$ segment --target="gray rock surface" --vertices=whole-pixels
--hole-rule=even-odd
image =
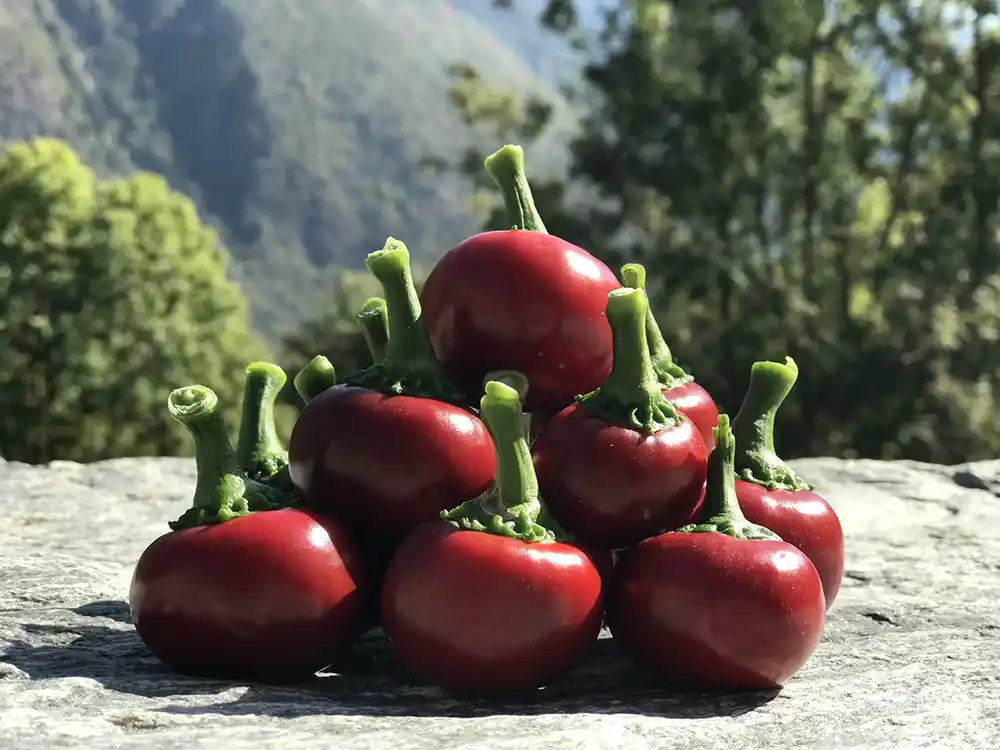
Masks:
[[[192,461],[134,458],[84,466],[61,462],[42,468],[0,463],[0,747],[30,750],[47,748],[309,748],[423,750],[750,748],[1000,748],[1000,498],[993,494],[1000,463],[948,468],[904,462],[802,460],[795,467],[815,481],[840,513],[847,537],[848,564],[844,588],[830,614],[823,644],[799,675],[780,694],[729,696],[678,694],[646,684],[604,639],[595,657],[564,682],[540,693],[535,700],[501,704],[458,701],[408,676],[397,664],[383,639],[374,634],[361,645],[350,668],[291,688],[175,677],[148,654],[132,629],[125,600],[133,564],[142,551],[188,503],[195,475]]]

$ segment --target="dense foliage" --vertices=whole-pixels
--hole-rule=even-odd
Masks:
[[[753,360],[794,356],[802,372],[777,428],[779,445],[788,456],[826,454],[960,462],[1000,453],[1000,429],[995,421],[1000,383],[1000,240],[997,229],[1000,176],[1000,11],[996,2],[873,0],[678,3],[665,0],[550,0],[537,29],[524,21],[545,3],[476,0],[375,2],[242,4],[231,1],[114,4],[107,0],[45,0],[29,5],[0,0],[8,24],[0,24],[0,137],[65,136],[100,176],[146,167],[189,195],[237,256],[234,274],[254,305],[256,322],[273,337],[317,306],[321,315],[286,334],[282,360],[291,375],[314,354],[328,354],[342,377],[369,360],[353,314],[379,286],[357,267],[390,233],[404,240],[424,266],[474,228],[477,206],[493,228],[507,225],[481,159],[501,142],[525,142],[536,199],[550,228],[614,264],[633,259],[646,265],[656,315],[677,356],[730,412],[738,406]],[[2,445],[35,445],[37,460],[174,451],[185,443],[161,423],[159,408],[133,412],[106,393],[83,402],[89,416],[74,436],[66,415],[82,384],[120,373],[128,338],[103,354],[83,352],[83,336],[119,330],[95,307],[58,336],[30,312],[19,285],[0,339],[32,363],[30,387],[0,383]],[[16,153],[48,153],[58,179],[41,176],[27,207],[5,202],[0,217],[26,235],[5,233],[2,251],[17,259],[41,246],[120,248],[120,255],[86,253],[85,274],[113,274],[150,250],[119,233],[94,239],[108,195],[169,196],[165,183],[143,174],[127,182],[99,182],[66,152],[50,145]],[[573,93],[583,121],[574,138],[567,137],[566,103],[534,73],[573,80],[573,66],[537,56],[550,48],[563,56],[577,42],[589,61]],[[80,279],[61,266],[78,255],[42,253],[50,268],[32,280],[41,295],[65,288],[62,305],[82,307]],[[182,368],[157,381],[121,375],[160,406],[165,384],[202,379],[200,370]],[[232,392],[248,355],[204,366],[220,394]],[[125,297],[159,299],[144,265]],[[171,326],[136,319],[149,340],[160,340]],[[565,143],[569,148],[569,179],[553,169]],[[199,360],[202,328],[181,337]],[[56,405],[44,421],[35,412],[43,402]],[[490,20],[489,42],[473,18]],[[512,50],[532,56],[533,74]],[[179,46],[201,51],[178,59]],[[481,190],[466,198],[469,179]]]
[[[172,191],[161,177],[139,173],[128,179],[100,182],[63,141],[41,140],[13,145],[0,158],[0,412],[0,456],[16,461],[43,462],[54,459],[86,461],[125,455],[171,455],[189,450],[190,439],[166,416],[165,395],[179,383],[200,382],[213,384],[230,424],[236,426],[245,364],[265,354],[260,341],[248,330],[245,304],[237,286],[226,278],[227,256],[213,231],[202,226],[192,201]]]
[[[613,2],[585,75],[580,97],[589,108],[581,135],[571,143],[574,190],[557,183],[535,190],[548,225],[611,261],[638,260],[647,264],[659,319],[677,354],[727,410],[737,406],[753,360],[794,355],[802,370],[795,396],[783,409],[778,439],[788,454],[896,457],[952,462],[995,456],[1000,449],[1000,430],[995,419],[1000,373],[997,344],[1000,309],[1000,242],[996,233],[1000,176],[1000,37],[997,2],[838,0],[828,3],[622,0]],[[477,109],[464,112],[471,121],[493,121],[499,140],[524,136],[501,104],[512,101],[507,90],[493,92],[496,108],[487,107],[490,83],[467,71],[458,89],[478,81]],[[577,34],[576,2],[552,0],[545,17],[550,26],[570,35]],[[452,162],[459,172],[474,167],[484,152]]]

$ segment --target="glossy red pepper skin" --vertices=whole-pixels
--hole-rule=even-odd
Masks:
[[[707,454],[702,438],[690,418],[650,436],[605,422],[577,403],[563,410],[550,421],[531,445],[540,491],[552,515],[564,529],[586,543],[617,549],[629,546],[666,529],[675,529],[688,522],[701,502],[706,480]]]
[[[643,541],[619,560],[609,594],[608,617],[614,641],[640,666],[663,680],[684,688],[729,691],[779,688],[803,665],[819,644],[824,624],[825,602],[818,572],[806,556],[785,542],[737,539],[717,532],[695,533],[666,533]]]
[[[136,566],[130,588],[130,606],[137,633],[154,655],[173,669],[186,674],[277,680],[295,679],[314,674],[351,648],[369,624],[365,609],[366,577],[359,548],[340,523],[307,510],[285,509],[250,514],[223,523],[174,531],[158,538],[144,551]]]
[[[525,374],[530,384],[525,411],[562,409],[578,395],[595,389],[610,372],[612,361],[611,333],[605,314],[608,293],[621,285],[608,267],[586,251],[555,236],[532,231],[510,230],[481,233],[465,240],[442,257],[429,276],[422,290],[423,321],[446,375],[462,389],[471,403],[478,403],[485,374],[498,369],[513,369]]]
[[[382,626],[401,660],[425,679],[460,694],[499,696],[528,691],[556,680],[581,661],[597,640],[603,616],[601,576],[585,552],[573,546],[559,543],[533,543],[481,532],[460,530],[444,521],[421,526],[406,540],[391,562],[383,587]]]
[[[439,517],[440,512],[481,494],[492,485],[495,468],[494,448],[488,431],[480,419],[470,411],[437,400],[399,395],[387,396],[372,390],[341,384],[323,392],[306,406],[295,424],[289,443],[289,468],[292,481],[308,505],[343,519],[361,535],[399,541],[416,526]]]
[[[748,520],[769,529],[804,553],[815,565],[823,585],[827,609],[831,606],[838,593],[842,582],[845,558],[843,530],[838,516],[826,500],[810,490],[771,490],[760,484],[737,479],[735,485],[740,506]]]
[[[682,413],[690,419],[698,430],[705,444],[706,448],[710,452],[714,446],[713,430],[717,425],[719,413],[718,408],[713,398],[701,385],[694,381],[670,388],[663,391],[664,396]]]

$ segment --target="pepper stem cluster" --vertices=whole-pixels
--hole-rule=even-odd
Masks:
[[[604,421],[651,435],[678,424],[683,418],[667,399],[653,369],[647,342],[646,318],[648,306],[644,290],[635,288],[621,288],[609,292],[606,314],[612,330],[613,350],[613,367],[607,378],[596,390],[577,399],[581,405]]]
[[[648,293],[647,295],[646,332],[648,345],[653,368],[657,378],[665,391],[691,382],[695,379],[676,363],[648,303]],[[620,273],[622,286],[642,290],[646,294],[646,270],[641,264],[631,263],[623,266]]]
[[[171,391],[167,401],[168,413],[189,431],[194,440],[197,471],[197,479],[192,505],[179,519],[168,524],[173,531],[199,526],[217,524],[258,511],[272,510],[290,506],[295,497],[269,485],[252,479],[240,468],[219,408],[217,394],[206,386],[192,385]]]
[[[371,253],[366,260],[366,267],[381,284],[386,304],[389,334],[384,359],[352,375],[347,380],[348,384],[388,394],[429,398],[459,405],[464,402],[462,395],[445,377],[435,356],[427,333],[421,320],[421,306],[412,275],[409,251],[403,243],[390,236],[382,249]]]
[[[491,380],[485,386],[485,391],[480,404],[480,413],[493,439],[496,457],[495,485],[484,494],[453,509],[442,512],[441,517],[464,530],[484,532],[529,542],[552,542],[562,538],[562,532],[550,520],[540,497],[537,479],[524,426],[522,401],[517,389],[499,380]]]
[[[267,481],[288,465],[288,456],[278,436],[275,421],[275,404],[279,393],[287,381],[286,373],[279,366],[266,362],[254,362],[246,367],[242,414],[236,452],[238,466],[250,477],[258,481]]]
[[[713,430],[716,445],[709,456],[707,473],[706,490],[700,522],[677,529],[681,533],[702,533],[713,532],[722,533],[737,539],[750,540],[780,540],[779,536],[765,527],[750,522],[743,513],[738,501],[735,484],[734,456],[736,448],[736,441],[730,428],[729,416],[720,413],[717,426]]]
[[[389,338],[389,321],[387,303],[383,298],[373,297],[366,300],[356,315],[356,320],[363,334],[374,364],[383,361],[387,354]]]
[[[535,204],[530,186],[526,176],[523,149],[517,145],[505,145],[485,159],[484,164],[486,171],[500,189],[508,215],[513,224],[513,228],[547,234],[547,230]]]
[[[323,392],[337,384],[335,368],[327,357],[318,354],[293,378],[293,384],[297,392],[303,401],[308,404]]]
[[[761,485],[773,490],[800,491],[814,488],[792,470],[776,453],[774,443],[774,422],[778,410],[790,392],[798,377],[798,367],[791,357],[786,357],[785,363],[763,361],[752,364],[750,382],[743,402],[733,422],[732,428],[739,446],[735,459],[735,467],[741,479]]]

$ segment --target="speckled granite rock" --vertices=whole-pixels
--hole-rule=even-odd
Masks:
[[[64,463],[38,468],[0,463],[0,748],[82,748],[309,748],[427,750],[738,748],[998,748],[1000,741],[1000,499],[994,493],[999,464],[946,468],[919,464],[813,459],[795,463],[816,482],[840,513],[848,539],[848,577],[829,619],[823,646],[782,693],[728,697],[677,694],[645,684],[604,639],[594,658],[573,676],[530,701],[503,704],[459,702],[405,675],[380,637],[371,635],[342,674],[323,675],[301,686],[279,688],[174,677],[147,653],[130,626],[125,598],[132,567],[145,545],[165,530],[165,521],[186,506],[195,476],[192,461],[136,458],[86,466]]]

